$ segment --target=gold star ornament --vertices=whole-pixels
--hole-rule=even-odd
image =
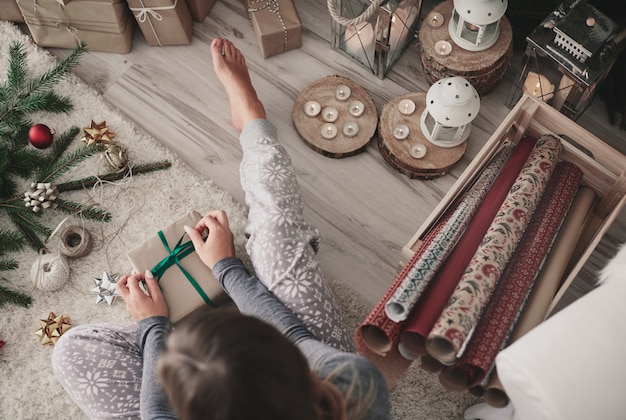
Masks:
[[[55,345],[61,335],[71,328],[70,321],[70,317],[61,315],[57,316],[52,312],[50,312],[47,319],[40,319],[40,328],[34,333],[42,339],[42,345]]]
[[[116,135],[116,134],[110,130],[105,121],[97,123],[92,120],[90,127],[86,127],[83,129],[85,136],[80,140],[87,144],[88,147],[94,144],[109,144]]]

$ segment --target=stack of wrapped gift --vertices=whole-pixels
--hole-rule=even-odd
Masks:
[[[133,13],[149,45],[181,45],[191,43],[192,37],[192,19],[189,8],[185,0],[128,0],[128,4],[129,8]]]
[[[292,0],[242,0],[248,11],[253,29],[263,57],[265,58],[294,49],[300,48],[301,44],[302,25],[298,13]]]
[[[16,0],[36,44],[43,47],[68,48],[75,48],[79,41],[85,41],[89,50],[94,51],[117,53],[130,53],[132,42],[133,20],[125,0]]]
[[[197,211],[192,211],[127,253],[129,259],[134,270],[140,273],[150,270],[158,280],[169,309],[169,318],[175,324],[196,309],[204,305],[216,307],[228,301],[228,298],[209,268],[200,259],[184,230],[184,226],[195,226],[202,217]]]

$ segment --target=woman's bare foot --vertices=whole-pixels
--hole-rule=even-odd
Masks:
[[[227,39],[217,38],[212,41],[211,48],[214,70],[225,89],[229,99],[232,122],[235,129],[240,133],[247,123],[255,119],[261,118],[265,118],[265,110],[263,105],[258,98],[255,90],[252,84],[244,57],[238,49]]]

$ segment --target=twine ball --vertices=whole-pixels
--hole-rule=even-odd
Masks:
[[[55,291],[60,289],[68,281],[70,274],[70,270],[67,258],[64,255],[44,254],[32,265],[30,275],[31,273],[31,279],[35,287],[44,291]]]
[[[74,225],[68,227],[62,232],[60,237],[59,252],[63,255],[69,258],[76,258],[84,256],[90,253],[93,248],[93,242],[90,232],[83,227]]]

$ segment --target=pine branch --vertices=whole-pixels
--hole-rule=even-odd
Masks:
[[[22,236],[18,232],[2,229],[0,232],[0,255],[6,254],[8,252],[14,252],[19,251],[23,248],[24,244],[24,240]]]
[[[65,113],[71,111],[73,107],[70,98],[62,97],[51,91],[40,93],[34,93],[25,98],[15,107],[15,111],[24,114],[28,114],[38,112]]]
[[[122,179],[128,175],[128,171],[118,172],[120,173],[113,172],[98,176],[91,176],[81,179],[56,185],[59,192],[76,190],[93,187],[97,183],[103,181],[114,181]],[[171,162],[165,160],[163,161],[159,161],[133,166],[132,171],[133,174],[141,174],[166,169],[171,167]]]
[[[111,219],[111,214],[105,210],[94,207],[85,206],[79,203],[63,200],[58,198],[54,201],[58,205],[55,209],[71,215],[75,215],[79,214],[83,217],[87,219],[102,222],[109,222]]]
[[[3,286],[0,286],[0,307],[1,307],[7,304],[14,304],[23,307],[28,307],[32,302],[32,298],[25,294],[20,292],[14,291]]]
[[[7,81],[7,88],[8,92],[15,94],[19,93],[23,89],[26,79],[26,52],[24,51],[24,47],[21,43],[15,42],[10,48],[9,54],[10,60]]]
[[[65,58],[57,63],[53,68],[47,71],[39,77],[30,81],[28,85],[26,94],[30,95],[31,94],[42,91],[42,90],[51,88],[64,76],[68,73],[78,64],[78,60],[82,54],[86,52],[86,44],[81,41],[79,45]]]
[[[25,208],[21,209],[17,209],[9,207],[5,208],[11,220],[19,229],[29,246],[35,250],[38,251],[46,248],[44,244],[37,234],[38,232],[46,237],[51,233],[50,229],[35,219],[35,213]]]
[[[95,147],[82,146],[66,155],[60,157],[56,160],[50,161],[48,165],[42,167],[37,176],[38,182],[53,182],[58,177],[73,167],[99,151],[99,148]]]
[[[60,158],[67,149],[69,147],[80,130],[77,126],[73,126],[62,134],[56,138],[52,145],[50,152],[48,155],[48,160],[55,161]]]
[[[8,271],[13,270],[18,268],[19,264],[16,260],[10,259],[6,260],[0,260],[0,271]]]

